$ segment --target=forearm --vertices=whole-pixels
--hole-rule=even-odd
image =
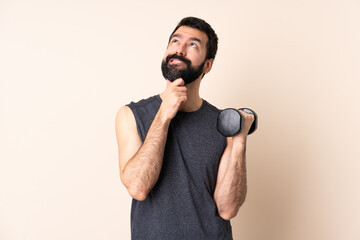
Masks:
[[[164,152],[170,120],[161,117],[161,112],[159,111],[156,115],[151,125],[144,142],[138,151],[126,164],[121,174],[122,181],[127,188],[131,196],[139,200],[144,200],[157,181],[162,167]]]
[[[222,160],[222,168],[223,173],[218,179],[214,194],[214,199],[216,203],[218,210],[220,216],[225,219],[230,219],[235,217],[240,207],[245,200],[247,189],[246,164],[246,137],[241,139],[240,137],[236,139],[231,139],[229,148],[227,153]]]

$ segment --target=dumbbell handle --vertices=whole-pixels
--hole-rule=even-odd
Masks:
[[[239,111],[233,108],[228,108],[223,110],[218,114],[217,121],[217,128],[220,133],[226,137],[230,137],[235,135],[239,133],[243,127],[243,117]],[[252,110],[248,108],[240,108],[239,110],[243,111],[249,114],[253,114],[254,116],[254,120],[249,130],[248,134],[252,134],[257,128],[257,114]]]

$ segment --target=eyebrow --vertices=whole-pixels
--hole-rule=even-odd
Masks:
[[[192,37],[190,39],[191,41],[195,41],[198,42],[201,46],[202,42],[199,38],[193,37]],[[170,38],[172,39],[176,37],[178,38],[182,38],[183,37],[179,34],[175,34]]]

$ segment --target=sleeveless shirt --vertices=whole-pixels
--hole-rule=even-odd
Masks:
[[[183,112],[179,111],[170,124],[165,149],[162,168],[157,182],[144,201],[132,200],[131,219],[131,235],[133,240],[226,240],[232,239],[231,222],[223,219],[219,216],[213,197],[216,184],[219,162],[226,145],[226,139],[216,130],[216,121],[219,110],[204,99],[202,105],[196,112]],[[136,121],[138,133],[143,143],[154,118],[157,113],[162,101],[159,94],[136,103],[132,102],[127,105],[132,111]]]

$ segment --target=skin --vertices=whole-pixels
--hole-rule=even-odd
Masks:
[[[197,80],[185,86],[184,81],[180,78],[172,82],[167,80],[165,89],[160,95],[162,102],[149,130],[144,143],[142,143],[137,131],[136,121],[132,112],[129,107],[125,106],[120,109],[116,116],[116,133],[118,142],[120,175],[123,183],[132,197],[137,200],[141,201],[145,200],[147,196],[157,181],[162,167],[165,146],[170,122],[175,116],[178,111],[190,112],[198,110],[202,104],[202,100],[199,95],[199,90],[201,79],[201,75]],[[240,111],[244,118],[244,125],[242,130],[238,135],[227,138],[227,145],[221,158],[217,178],[217,182],[214,194],[214,200],[218,209],[219,216],[226,220],[235,217],[246,196],[247,189],[246,178],[246,162],[245,158],[247,134],[254,119],[252,115],[244,112]],[[206,44],[208,39],[205,33],[193,28],[182,26],[176,31],[171,39],[164,55],[164,59],[170,54],[180,54],[192,61],[192,65],[198,66],[204,61],[206,54]],[[205,63],[202,73],[206,74],[212,69],[213,59],[208,59]],[[174,64],[179,68],[183,68],[187,66],[181,61],[170,61],[170,64]]]

